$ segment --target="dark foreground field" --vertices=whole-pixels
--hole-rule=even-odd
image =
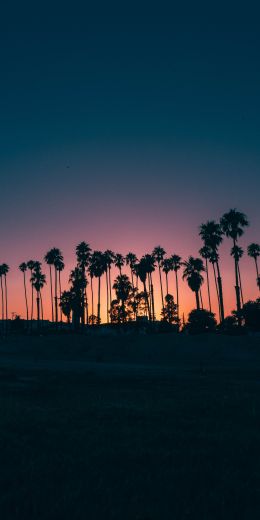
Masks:
[[[10,338],[0,344],[0,520],[33,519],[132,520],[231,519],[252,520],[260,517],[260,339],[255,337],[227,337],[162,335],[137,337],[131,336],[114,338],[74,336],[27,338]]]

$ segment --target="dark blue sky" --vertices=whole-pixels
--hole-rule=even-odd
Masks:
[[[64,3],[55,8],[45,3],[17,5],[13,3],[9,11],[2,10],[0,43],[1,63],[0,101],[1,105],[1,140],[0,161],[3,195],[2,216],[9,210],[9,232],[17,234],[20,226],[26,226],[33,233],[31,213],[38,211],[38,223],[43,233],[51,225],[54,233],[67,219],[63,206],[69,204],[76,228],[82,219],[82,206],[86,222],[97,208],[100,216],[104,210],[112,227],[116,222],[115,206],[120,212],[124,210],[127,195],[134,203],[134,213],[140,220],[156,203],[158,210],[157,217],[164,215],[161,227],[165,220],[188,219],[189,224],[202,218],[216,217],[231,206],[238,206],[251,214],[254,226],[259,216],[258,207],[259,173],[260,69],[259,9],[248,4],[235,5],[187,2],[182,8],[172,3],[100,3],[94,8],[86,3]],[[99,233],[101,217],[96,218],[96,226]],[[154,216],[153,208],[148,220]]]

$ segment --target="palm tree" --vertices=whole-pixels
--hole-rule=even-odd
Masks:
[[[212,263],[214,271],[216,266],[217,273],[217,292],[219,303],[220,317],[220,321],[223,322],[224,318],[224,303],[223,296],[222,281],[220,273],[219,259],[218,250],[219,245],[223,242],[223,232],[221,226],[217,222],[213,221],[207,221],[206,223],[201,225],[199,233],[203,241],[205,246],[209,247],[211,257],[210,260]]]
[[[115,253],[115,258],[114,263],[115,265],[119,270],[120,275],[122,275],[122,267],[124,266],[125,260],[125,259],[122,254],[118,253],[116,255]]]
[[[28,302],[27,294],[26,279],[26,273],[28,266],[26,262],[24,262],[19,265],[19,268],[22,273],[23,273],[24,289],[25,298],[26,308],[26,314],[27,326],[28,324],[29,319]]]
[[[258,279],[259,281],[259,279],[258,260],[257,260],[260,255],[260,245],[256,243],[252,243],[248,246],[247,250],[248,256],[254,259],[255,263],[257,277],[256,278],[258,287],[259,289]]]
[[[161,296],[162,304],[162,308],[164,308],[164,298],[163,294],[162,281],[161,272],[162,262],[166,253],[164,249],[160,246],[156,246],[153,251],[152,254],[156,261],[158,265],[160,282]]]
[[[111,273],[111,267],[113,264],[115,260],[115,254],[114,252],[110,250],[106,250],[104,253],[104,257],[106,266],[106,280],[108,284],[108,287],[107,294],[109,294],[109,298],[107,298],[107,303],[108,301],[107,307],[109,308],[111,307],[112,297],[112,292]],[[92,309],[92,316],[93,314],[93,307]]]
[[[5,263],[1,265],[1,272],[4,277],[5,287],[5,315],[6,323],[8,320],[8,302],[7,285],[7,275],[9,271],[9,266]]]
[[[199,251],[199,253],[204,260],[205,258],[206,267],[206,271],[207,283],[208,299],[210,313],[212,310],[211,305],[210,286],[209,280],[208,265],[208,261],[211,257],[211,252],[209,247],[207,246],[203,246]]]
[[[61,301],[62,288],[61,287],[61,273],[64,269],[65,265],[63,261],[59,259],[58,258],[55,262],[55,267],[57,271],[58,275],[59,291],[59,300]],[[60,306],[60,320],[62,323],[62,310]]]
[[[143,284],[146,304],[147,309],[149,318],[151,321],[151,314],[147,289],[146,283],[148,271],[147,269],[149,268],[147,263],[147,259],[144,258],[146,257],[142,257],[140,261],[140,262],[135,265],[135,271],[137,275],[140,279]]]
[[[32,275],[31,280],[32,286],[33,286],[35,290],[37,295],[36,299],[37,309],[37,326],[39,330],[40,324],[40,318],[41,314],[40,310],[41,294],[41,290],[44,286],[46,283],[46,276],[41,271],[41,264],[37,262],[35,262],[35,266]]]
[[[201,259],[190,256],[188,261],[183,262],[184,267],[183,279],[186,279],[189,286],[192,291],[195,292],[197,310],[200,310],[200,301],[199,294],[201,286],[204,280],[202,274],[205,270],[203,263]]]
[[[30,275],[31,289],[31,317],[30,315],[31,323],[31,329],[32,327],[33,316],[34,306],[33,289],[33,285],[31,281],[34,267],[35,263],[35,261],[34,260],[30,260],[27,262],[27,266],[30,271]]]
[[[105,258],[102,252],[100,251],[94,251],[91,258],[91,267],[93,274],[94,277],[98,278],[98,299],[97,312],[97,316],[98,324],[100,324],[101,320],[101,314],[100,310],[101,306],[100,300],[101,292],[101,276],[105,273],[106,267],[106,263]]]
[[[71,299],[73,315],[73,322],[75,330],[79,330],[78,329],[80,325],[80,321],[82,314],[82,307],[83,297],[86,285],[86,277],[84,277],[81,267],[76,266],[70,273],[69,282],[71,283],[71,287],[70,291],[71,295]]]
[[[176,291],[177,299],[176,297],[177,311],[177,315],[179,321],[179,296],[178,277],[178,270],[180,269],[181,265],[181,258],[179,255],[175,254],[174,253],[171,257],[172,264],[174,272],[175,272],[176,287]]]
[[[237,245],[235,246],[233,246],[231,250],[231,255],[237,263],[238,269],[239,287],[240,285],[241,298],[242,304],[243,306],[243,295],[240,270],[239,262],[242,257],[244,252],[242,248]]]
[[[91,248],[85,241],[79,243],[76,248],[77,266],[82,269],[83,276],[86,276],[86,270],[89,264],[91,256]],[[86,320],[88,325],[88,305],[87,292],[86,287],[83,295],[82,316],[82,323],[84,326],[85,322],[85,304],[86,306]],[[86,282],[86,286],[87,288],[87,284]]]
[[[53,247],[52,249],[47,252],[44,258],[45,262],[49,265],[50,271],[50,283],[51,289],[52,311],[52,321],[54,320],[53,311],[53,293],[52,276],[52,272],[51,267],[54,266],[55,276],[54,302],[55,316],[55,321],[57,326],[58,322],[58,272],[56,266],[56,264],[57,266],[59,261],[63,261],[63,256],[59,248]]]
[[[125,304],[127,300],[132,289],[132,285],[127,275],[123,274],[118,276],[117,277],[113,285],[113,289],[115,290],[116,294],[118,300],[121,301],[122,317],[123,322],[127,321],[126,320],[126,317]]]
[[[2,318],[2,327],[4,327],[4,310],[5,309],[4,302],[4,295],[3,278],[4,274],[3,272],[2,265],[0,265],[0,273],[1,291],[1,296]]]
[[[248,227],[249,223],[245,214],[240,212],[235,209],[231,209],[231,210],[223,215],[220,221],[221,226],[224,233],[227,237],[232,239],[233,243],[233,247],[237,246],[237,242],[238,238],[242,236],[244,232],[243,228]],[[235,253],[234,257],[235,271],[235,282],[236,302],[239,324],[241,326],[241,289],[239,279],[239,257]]]
[[[152,274],[155,270],[155,260],[152,254],[147,254],[143,256],[143,259],[146,263],[146,268],[148,276],[149,285],[150,301],[150,311],[153,322],[155,319],[155,314],[154,295],[152,275]]]

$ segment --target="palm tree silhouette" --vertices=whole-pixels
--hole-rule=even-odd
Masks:
[[[34,306],[33,289],[33,285],[31,281],[34,267],[35,263],[35,261],[34,260],[30,260],[27,262],[27,266],[30,271],[30,275],[31,289],[31,314],[30,318],[31,322],[31,329],[32,327],[33,316],[34,310]]]
[[[242,283],[241,280],[240,267],[239,262],[242,257],[244,252],[242,248],[237,245],[235,246],[233,246],[231,250],[231,255],[237,263],[238,271],[239,284],[240,288],[241,297],[242,305],[244,304],[243,299]]]
[[[67,323],[70,324],[71,320],[72,304],[72,296],[71,291],[63,291],[61,295],[60,302],[61,311],[67,319]]]
[[[256,279],[258,288],[260,288],[258,283],[259,279],[258,260],[259,255],[260,257],[260,245],[256,243],[252,243],[248,246],[247,250],[248,256],[254,259],[256,270]]]
[[[209,278],[208,265],[208,261],[211,257],[211,252],[209,247],[207,246],[203,246],[199,251],[199,253],[204,260],[205,258],[206,268],[207,287],[208,295],[208,299],[210,313],[212,311],[211,304],[210,287]]]
[[[233,248],[237,247],[237,243],[238,237],[242,236],[244,232],[243,228],[249,225],[246,215],[240,212],[235,209],[231,209],[231,210],[223,215],[220,221],[221,226],[224,233],[227,237],[232,239],[233,243]],[[235,274],[235,282],[236,302],[238,317],[239,325],[241,325],[241,289],[239,279],[239,255],[234,254]]]
[[[53,295],[52,272],[52,266],[54,266],[55,281],[54,298],[55,320],[56,326],[58,323],[58,271],[56,267],[57,264],[58,266],[59,261],[63,261],[63,256],[59,248],[53,247],[52,249],[47,252],[44,258],[45,262],[49,265],[50,271],[50,282],[51,290],[52,312],[52,321],[54,320],[53,311]]]
[[[118,253],[114,255],[116,256],[115,257],[114,262],[115,265],[119,270],[120,275],[122,275],[122,267],[124,266],[125,260],[125,259],[122,254]]]
[[[162,262],[166,253],[164,249],[160,246],[156,246],[153,251],[152,254],[156,261],[158,266],[159,272],[160,284],[161,294],[162,308],[164,308],[164,299],[163,292],[162,281],[161,272]]]
[[[133,289],[134,287],[134,278],[133,278],[135,273],[134,270],[135,266],[138,261],[137,257],[134,253],[130,252],[126,255],[125,260],[126,258],[126,264],[129,265],[131,272],[131,278]]]
[[[101,251],[94,251],[91,258],[91,269],[94,277],[98,278],[98,295],[97,316],[98,324],[100,324],[101,320],[101,276],[105,273],[106,267],[106,261],[105,257]]]
[[[77,266],[70,273],[69,282],[71,283],[71,287],[70,291],[71,295],[71,299],[73,315],[73,322],[75,330],[79,330],[78,329],[80,325],[80,321],[82,314],[82,305],[83,297],[86,285],[86,277],[83,276],[82,269]]]
[[[176,297],[177,311],[177,315],[179,321],[179,295],[178,276],[178,270],[180,269],[181,265],[181,258],[179,255],[175,254],[174,254],[171,256],[172,266],[175,273],[176,289],[176,293],[177,299]]]
[[[188,260],[183,263],[184,268],[183,275],[183,279],[186,280],[191,290],[195,293],[197,310],[200,310],[200,301],[199,294],[201,286],[204,280],[202,274],[205,270],[203,263],[201,259],[190,256]]]
[[[151,317],[154,322],[155,319],[155,314],[154,295],[153,282],[152,278],[152,274],[155,270],[155,260],[152,254],[147,254],[143,256],[143,259],[146,263],[146,268],[148,276],[149,285],[150,301],[150,311]]]
[[[4,302],[4,295],[3,278],[4,274],[3,272],[2,265],[0,265],[0,273],[1,291],[1,302],[2,320],[2,326],[4,329],[4,311],[5,307]]]
[[[65,265],[63,261],[61,259],[57,259],[55,262],[55,267],[57,271],[58,275],[59,293],[59,300],[61,301],[62,290],[61,285],[61,273],[64,269]],[[62,323],[62,310],[60,306],[60,320]]]
[[[39,262],[35,262],[31,280],[32,285],[35,290],[37,295],[36,299],[37,315],[37,324],[38,330],[40,327],[40,318],[41,314],[40,309],[41,295],[41,291],[42,289],[46,283],[46,276],[41,271],[41,263]]]
[[[213,221],[207,221],[207,223],[200,226],[200,231],[199,233],[203,241],[205,246],[209,248],[210,252],[210,260],[213,266],[214,274],[215,278],[217,281],[217,293],[219,302],[220,318],[220,322],[223,322],[224,318],[224,305],[223,296],[222,281],[220,273],[219,259],[218,250],[219,245],[223,242],[223,232],[221,226],[217,222]],[[215,270],[216,265],[217,275],[216,277]]]
[[[78,244],[76,248],[77,265],[82,271],[84,277],[86,277],[86,270],[89,265],[90,260],[91,256],[91,247],[87,243],[83,241]],[[87,291],[85,287],[85,290],[83,294],[82,309],[82,323],[84,326],[85,322],[85,305],[86,307],[86,320],[88,325],[88,306]],[[86,282],[86,286],[87,288],[87,284]]]
[[[9,266],[5,263],[1,265],[1,272],[3,277],[4,275],[5,291],[5,314],[6,324],[8,320],[8,300],[7,283],[7,275],[9,271]]]
[[[113,285],[113,289],[115,290],[116,294],[118,300],[121,301],[122,317],[123,323],[127,322],[126,321],[126,317],[125,304],[129,296],[132,289],[132,285],[127,275],[123,274],[118,276],[117,277]]]
[[[112,298],[112,292],[111,273],[111,267],[113,264],[115,260],[115,254],[114,252],[110,250],[106,250],[104,253],[104,258],[106,266],[106,280],[108,283],[108,287],[107,294],[109,294],[109,299],[107,296],[107,304],[108,310],[111,306]],[[92,310],[92,316],[93,314],[93,308]]]
[[[142,257],[140,261],[140,262],[135,265],[135,271],[140,280],[143,284],[146,304],[149,320],[151,320],[151,312],[150,307],[149,300],[146,283],[149,266],[145,257]]]
[[[26,309],[26,314],[27,326],[28,324],[29,319],[28,302],[27,294],[26,277],[26,273],[28,266],[26,262],[24,262],[19,265],[20,272],[21,271],[23,274],[24,290]]]

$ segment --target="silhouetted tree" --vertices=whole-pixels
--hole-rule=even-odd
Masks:
[[[86,278],[83,276],[82,269],[76,266],[70,273],[69,281],[71,284],[70,292],[71,294],[71,298],[73,317],[73,323],[75,330],[78,330],[80,323],[80,319],[82,315],[82,296],[84,293],[86,285]]]
[[[113,285],[113,289],[115,290],[117,298],[118,301],[121,302],[121,306],[122,322],[126,322],[127,317],[126,308],[126,302],[128,299],[132,289],[132,286],[130,281],[127,275],[123,274],[125,275],[119,275],[116,279]]]
[[[107,250],[104,252],[104,256],[106,268],[106,280],[108,284],[107,293],[107,310],[111,307],[112,295],[112,291],[111,272],[111,268],[115,260],[115,254],[112,250]],[[93,313],[93,308],[92,310],[92,315]],[[109,293],[109,297],[108,299],[108,295]]]
[[[249,225],[246,215],[240,212],[235,209],[231,209],[230,211],[224,214],[220,221],[222,229],[224,233],[227,237],[232,239],[233,243],[233,247],[236,247],[238,238],[242,236],[244,232],[243,228]],[[235,271],[235,279],[236,302],[238,317],[241,313],[241,290],[239,280],[239,259],[237,255],[234,255]],[[239,317],[239,325],[241,324],[241,320]]]
[[[24,290],[26,309],[26,317],[27,323],[28,325],[29,318],[28,301],[27,294],[26,277],[26,272],[28,267],[26,262],[24,262],[19,265],[20,272],[21,271],[23,274]]]
[[[100,303],[101,285],[101,276],[105,273],[106,267],[106,260],[102,252],[100,251],[94,251],[91,258],[91,269],[94,277],[98,278],[98,298],[97,313],[98,323],[102,322],[101,321]]]
[[[199,293],[201,286],[203,282],[203,277],[201,273],[205,271],[203,263],[201,259],[190,256],[188,261],[183,262],[184,269],[183,274],[183,279],[187,280],[188,285],[193,292],[195,292],[196,300],[197,310],[200,310],[200,304]]]
[[[120,276],[122,273],[122,267],[124,266],[125,260],[122,254],[118,253],[116,253],[114,258],[114,262],[115,266],[119,269]]]
[[[88,303],[87,292],[86,288],[87,288],[87,284],[86,271],[89,265],[91,257],[91,247],[86,242],[82,241],[77,245],[76,250],[77,263],[78,267],[82,270],[82,276],[86,278],[86,287],[84,292],[82,298],[83,298],[82,303],[82,315],[81,320],[83,326],[85,323],[85,307],[86,309],[86,320],[88,325]]]
[[[58,274],[59,292],[59,300],[61,301],[62,290],[61,285],[61,273],[64,269],[65,266],[63,261],[60,258],[55,261],[55,267]],[[60,320],[62,323],[62,310],[60,306]]]
[[[220,225],[214,221],[208,221],[207,223],[200,226],[200,235],[203,241],[205,246],[209,248],[210,252],[210,257],[209,259],[213,266],[214,274],[216,279],[215,267],[216,265],[217,275],[217,294],[219,302],[220,320],[222,322],[224,318],[224,305],[222,283],[222,279],[220,273],[219,259],[218,250],[219,245],[223,242],[223,233],[222,229]]]
[[[176,294],[177,298],[176,300],[177,306],[177,310],[178,318],[179,320],[179,295],[178,276],[178,272],[181,266],[181,258],[179,255],[175,254],[174,253],[171,257],[172,264],[174,272],[175,272],[176,290]]]
[[[154,294],[153,283],[152,274],[155,270],[155,260],[153,256],[154,255],[147,254],[143,256],[143,262],[145,262],[146,266],[146,270],[148,277],[149,286],[150,302],[150,317],[154,322],[155,318],[155,311],[154,298]]]
[[[142,257],[139,263],[136,264],[135,269],[136,272],[138,277],[139,277],[141,282],[143,283],[146,306],[149,318],[150,320],[151,318],[151,314],[147,289],[146,283],[148,271],[148,267],[147,260],[143,257]]]
[[[161,274],[162,262],[166,253],[164,249],[160,246],[156,246],[153,251],[152,254],[156,261],[158,266],[159,271],[160,285],[161,293],[162,309],[164,306],[164,299],[163,294],[162,279]]]
[[[161,315],[162,316],[161,320],[167,322],[171,324],[178,324],[179,320],[178,319],[177,310],[177,306],[174,302],[174,298],[171,294],[167,294],[165,297],[165,304],[162,310]]]
[[[40,308],[41,294],[41,290],[44,286],[46,282],[46,276],[41,271],[41,266],[40,262],[35,262],[31,280],[32,285],[34,288],[36,292],[36,298],[37,318],[37,322],[38,330],[40,327],[40,319],[41,315]]]
[[[260,289],[259,279],[258,262],[258,258],[260,255],[260,245],[256,243],[252,243],[248,246],[247,250],[248,256],[254,259],[256,270],[256,279],[258,288]]]
[[[71,320],[71,316],[73,305],[73,299],[71,291],[63,291],[61,295],[60,302],[60,307],[62,312],[67,319],[67,323],[70,324]]]
[[[206,268],[207,286],[208,293],[208,297],[209,309],[211,313],[211,306],[210,287],[209,279],[208,266],[208,261],[211,257],[211,252],[209,247],[208,246],[204,246],[199,250],[199,254],[201,255],[204,260],[205,258]]]
[[[214,332],[216,328],[217,323],[214,314],[206,310],[198,309],[191,311],[188,317],[188,321],[186,326],[189,333],[194,334],[209,332]]]

